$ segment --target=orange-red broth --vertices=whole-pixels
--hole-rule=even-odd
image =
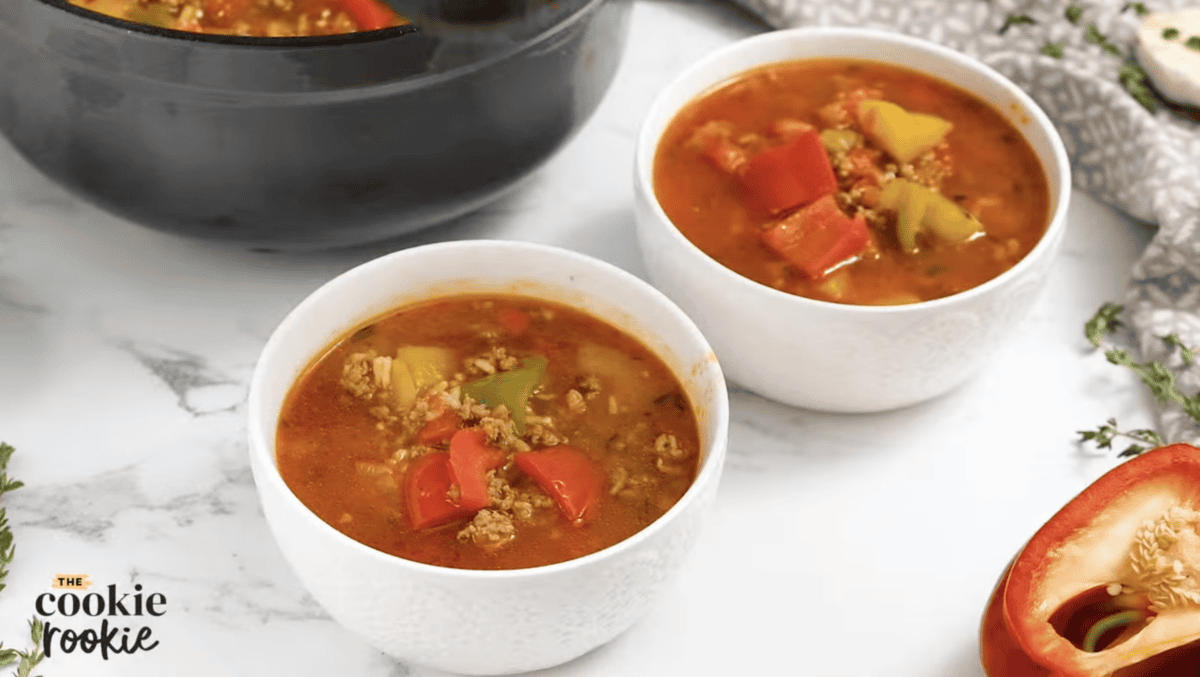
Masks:
[[[1050,201],[1046,176],[1033,150],[1018,130],[999,113],[972,94],[924,74],[875,62],[837,59],[784,62],[750,71],[715,87],[686,106],[669,125],[659,145],[654,164],[654,187],[661,206],[680,231],[709,256],[737,273],[768,286],[805,297],[851,304],[897,304],[940,298],[980,285],[1012,267],[1034,247],[1047,227]],[[949,245],[924,236],[918,253],[902,251],[895,235],[896,214],[877,210],[868,252],[819,279],[812,279],[782,259],[761,241],[758,233],[788,215],[766,213],[749,199],[739,178],[715,166],[692,139],[699,128],[715,120],[733,124],[733,140],[750,154],[778,143],[780,124],[798,120],[821,129],[855,127],[853,122],[832,123],[822,109],[864,89],[909,111],[935,115],[953,123],[952,131],[926,157],[912,162],[918,175],[932,167],[947,174],[940,181],[940,192],[979,218],[987,233],[963,244]],[[859,207],[847,194],[858,178],[838,172],[838,203],[851,218]],[[879,171],[899,164],[881,152],[877,163]],[[866,148],[878,151],[868,138]]]
[[[680,384],[661,359],[632,337],[602,321],[562,305],[515,296],[451,297],[406,307],[349,332],[309,366],[286,397],[277,429],[277,460],[282,477],[299,499],[324,521],[353,539],[389,554],[428,564],[471,569],[511,569],[539,566],[576,558],[615,544],[648,526],[679,500],[695,478],[700,454],[697,420]],[[405,414],[383,390],[369,401],[353,395],[341,383],[347,359],[354,353],[396,354],[399,346],[443,346],[453,352],[455,368],[450,385],[484,376],[468,363],[499,346],[516,359],[537,355],[549,358],[543,382],[529,399],[531,414],[550,418],[553,433],[590,458],[602,480],[595,508],[573,523],[515,463],[510,449],[497,473],[516,491],[543,495],[530,519],[513,519],[516,536],[500,545],[460,537],[471,517],[433,528],[413,529],[404,494],[412,455],[445,450],[447,442],[419,446],[413,426],[404,424]],[[573,411],[567,401],[571,390],[589,394],[594,386],[597,394],[584,398],[585,412]],[[563,440],[533,438],[529,422],[522,438],[535,450]],[[664,435],[674,436],[679,453],[662,453],[654,445]]]

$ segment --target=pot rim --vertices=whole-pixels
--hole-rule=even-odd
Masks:
[[[105,30],[118,30],[125,34],[132,33],[140,37],[180,45],[191,43],[251,50],[263,54],[286,52],[309,54],[345,46],[372,46],[385,47],[387,43],[405,43],[421,37],[437,37],[413,24],[359,32],[320,36],[286,37],[272,38],[200,33],[164,28],[113,17],[71,3],[66,0],[35,0],[38,4],[70,14],[81,20]],[[545,29],[523,38],[512,39],[509,44],[478,59],[444,69],[407,75],[389,84],[403,82],[411,86],[422,86],[487,68],[522,52],[537,48],[582,21],[600,6],[615,0],[583,0],[578,6],[549,24]],[[461,34],[486,35],[491,29],[454,28],[447,31],[461,30]],[[383,82],[371,82],[363,85],[388,84]]]

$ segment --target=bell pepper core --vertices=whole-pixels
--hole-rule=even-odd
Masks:
[[[1043,674],[1059,677],[1106,677],[1120,670],[1120,675],[1165,675],[1161,665],[1176,658],[1171,650],[1200,640],[1200,502],[1200,449],[1182,443],[1149,451],[1109,471],[1062,508],[1026,544],[999,585],[984,620],[982,656],[990,677],[1039,676]],[[1109,589],[1113,600],[1147,599],[1148,607],[1118,608],[1115,613],[1104,612],[1079,636],[1064,637],[1055,624],[1060,611]],[[1019,654],[1046,671],[1009,671],[999,666],[1009,663],[1022,664]],[[1123,628],[1116,639],[1102,640],[1115,627]]]

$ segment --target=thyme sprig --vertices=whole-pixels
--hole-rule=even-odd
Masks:
[[[0,592],[6,587],[4,581],[8,574],[8,567],[15,555],[15,548],[12,531],[8,526],[5,508],[0,508]],[[12,446],[5,443],[0,443],[0,496],[23,486],[22,482],[10,479],[7,475],[7,464],[15,450]]]
[[[1138,362],[1132,358],[1128,351],[1120,348],[1106,347],[1104,353],[1107,360],[1113,364],[1126,367],[1133,371],[1147,387],[1161,405],[1176,404],[1200,426],[1200,393],[1189,396],[1179,390],[1176,374],[1166,365],[1157,361]],[[1101,449],[1110,449],[1114,440],[1119,437],[1131,439],[1135,442],[1120,453],[1118,457],[1129,457],[1138,455],[1147,449],[1165,445],[1162,436],[1153,430],[1143,429],[1124,431],[1118,429],[1116,420],[1110,418],[1107,423],[1094,430],[1078,431],[1083,442],[1091,442]],[[1094,347],[1102,348],[1104,337],[1124,326],[1120,316],[1124,309],[1121,305],[1106,302],[1085,324],[1084,335]],[[1181,361],[1185,368],[1191,366],[1197,358],[1196,350],[1184,344],[1176,332],[1159,337],[1169,347],[1178,352]]]
[[[1149,83],[1149,76],[1135,61],[1132,53],[1128,53],[1112,41],[1099,28],[1095,22],[1088,22],[1083,29],[1083,38],[1087,43],[1098,46],[1105,53],[1123,59],[1118,71],[1117,80],[1135,101],[1152,113],[1159,109],[1160,103]],[[998,32],[1001,36],[1014,26],[1038,24],[1037,20],[1028,14],[1008,14]],[[1085,14],[1085,5],[1071,1],[1064,10],[1063,17],[1073,26],[1079,26]],[[1040,53],[1052,58],[1060,59],[1065,56],[1065,45],[1061,42],[1047,42],[1038,49]],[[1122,7],[1121,12],[1133,11],[1139,16],[1145,16],[1151,12],[1143,2],[1129,2]]]
[[[1135,441],[1117,455],[1123,458],[1135,456],[1149,449],[1164,446],[1165,442],[1160,434],[1151,429],[1138,429],[1127,431],[1118,430],[1116,418],[1109,418],[1106,423],[1095,430],[1085,430],[1077,431],[1081,437],[1081,441],[1094,443],[1098,449],[1111,449],[1115,439],[1120,437]]]
[[[0,669],[17,663],[16,677],[31,677],[33,669],[45,658],[41,645],[43,629],[43,622],[35,616],[30,622],[30,636],[34,647],[26,652],[11,648],[5,648],[0,642]],[[5,509],[0,508],[0,592],[6,587],[3,581],[8,573],[8,567],[15,555],[15,548],[13,534],[8,524]],[[0,497],[25,485],[21,482],[12,479],[7,476],[7,465],[15,450],[10,444],[0,442]]]
[[[14,677],[31,677],[33,668],[40,664],[45,657],[41,644],[43,629],[43,622],[35,617],[30,622],[30,637],[34,647],[27,652],[23,652],[15,649],[5,649],[0,642],[0,667],[6,667],[15,662],[19,663]]]

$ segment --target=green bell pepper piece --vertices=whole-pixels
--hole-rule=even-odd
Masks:
[[[475,401],[493,409],[503,404],[510,411],[516,433],[524,434],[526,419],[526,406],[533,391],[542,383],[549,360],[540,354],[523,359],[520,368],[502,372],[498,372],[465,384],[461,392]]]

